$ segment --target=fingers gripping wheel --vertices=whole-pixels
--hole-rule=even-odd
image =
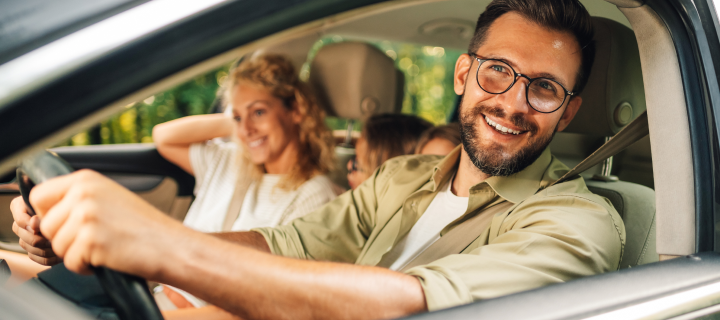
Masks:
[[[97,267],[93,270],[115,307],[121,320],[137,319],[142,320],[156,320],[163,319],[162,315],[144,280],[138,277],[118,272],[102,267]],[[21,167],[17,169],[17,177],[23,199],[31,216],[36,214],[29,201],[29,193],[34,186],[52,178],[70,173],[74,170],[63,160],[53,153],[45,151],[38,155],[22,162]]]

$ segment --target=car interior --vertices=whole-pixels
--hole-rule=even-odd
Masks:
[[[599,1],[583,0],[594,19],[597,54],[579,113],[565,131],[557,133],[550,147],[556,157],[572,168],[647,109],[651,135],[635,143],[625,151],[582,173],[590,190],[609,199],[624,220],[628,236],[620,268],[626,268],[657,261],[661,258],[689,254],[695,251],[693,167],[685,100],[675,48],[669,32],[652,10],[632,0]],[[339,35],[348,41],[322,47],[310,62],[309,82],[328,115],[357,122],[379,113],[400,112],[404,89],[404,75],[395,66],[395,61],[367,41],[386,40],[466,51],[477,17],[490,0],[449,0],[445,1],[403,1],[375,4],[284,31],[227,52],[144,90],[142,94],[155,93],[186,80],[191,76],[211,69],[238,57],[266,52],[279,53],[289,56],[300,70],[314,44],[323,37]],[[160,157],[151,144],[131,144],[52,148],[76,169],[89,168],[104,173],[136,193],[173,218],[182,220],[193,198],[194,180],[191,176]],[[0,185],[0,249],[22,252],[11,229],[12,219],[8,203],[19,194],[12,184]],[[347,188],[345,163],[355,154],[351,144],[358,135],[346,130],[336,132],[338,170],[331,175],[336,184]],[[73,127],[75,133],[91,125],[84,122]],[[1,179],[8,182],[14,172]],[[112,106],[113,110],[120,111],[122,107]]]

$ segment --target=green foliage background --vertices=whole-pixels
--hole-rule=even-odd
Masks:
[[[157,124],[184,116],[202,114],[210,112],[218,88],[228,76],[229,64],[225,66],[204,74],[176,87],[127,106],[126,110],[104,121],[97,126],[70,138],[59,145],[80,145],[152,142],[152,128]],[[402,112],[418,115],[436,124],[445,124],[452,112],[457,97],[453,91],[452,78],[455,62],[462,52],[442,48],[384,41],[370,42],[384,52],[395,61],[395,66],[405,74],[405,94],[403,102]],[[318,50],[327,44],[346,41],[343,37],[333,36],[324,38],[316,42],[309,53],[307,61],[300,70],[300,79],[307,79],[309,72],[309,65]],[[345,129],[347,125],[345,120],[330,117],[326,120],[331,129]],[[362,124],[356,122],[354,129],[358,131]]]

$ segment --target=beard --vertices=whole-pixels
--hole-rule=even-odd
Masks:
[[[513,114],[507,117],[505,110],[499,106],[491,107],[479,104],[461,114],[460,119],[461,138],[463,146],[471,161],[480,171],[491,176],[508,176],[521,171],[534,162],[542,153],[552,140],[557,127],[544,136],[538,136],[538,126],[533,122],[529,121],[521,114]],[[514,153],[509,152],[499,143],[492,141],[487,141],[484,145],[476,127],[477,121],[486,121],[483,115],[490,115],[502,119],[506,119],[530,136],[526,144]],[[461,100],[460,106],[464,105]]]

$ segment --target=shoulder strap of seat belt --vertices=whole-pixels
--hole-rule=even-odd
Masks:
[[[220,229],[224,232],[230,231],[234,223],[238,217],[248,190],[251,183],[251,179],[239,179],[236,185],[223,222],[222,229]]]
[[[480,212],[474,216],[456,226],[449,231],[403,267],[400,271],[404,271],[415,266],[427,264],[451,254],[460,253],[476,239],[489,225],[494,216],[511,208],[514,204],[508,201],[503,201]]]
[[[506,201],[486,209],[475,216],[461,223],[449,231],[415,258],[403,267],[401,271],[404,271],[415,266],[429,263],[451,254],[456,254],[461,252],[476,239],[487,227],[492,219],[496,214],[510,209],[513,203]],[[649,134],[649,129],[646,112],[644,112],[621,130],[603,145],[575,167],[549,186],[573,179],[584,171],[618,153]]]
[[[548,186],[551,186],[566,181],[574,179],[582,172],[594,166],[608,158],[615,155],[629,146],[643,138],[649,134],[649,129],[646,110],[622,129],[598,149],[559,179]]]

